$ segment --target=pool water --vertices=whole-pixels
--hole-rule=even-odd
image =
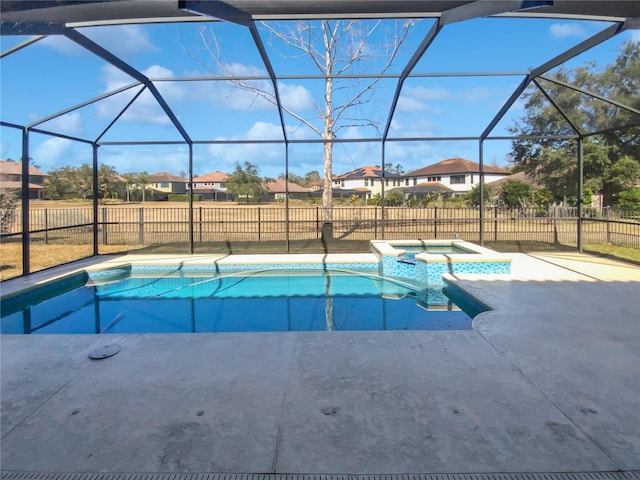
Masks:
[[[456,254],[472,254],[477,253],[454,244],[440,245],[422,244],[424,245],[404,245],[395,247],[406,251],[401,257],[409,259],[415,259],[415,255],[420,253],[439,254],[451,255]]]
[[[36,291],[3,303],[0,332],[4,334],[63,333],[161,333],[350,330],[458,330],[471,328],[472,317],[484,308],[462,298],[456,301],[464,308],[465,312],[443,292],[442,287],[419,289],[397,280],[383,278],[372,272],[319,271],[315,272],[272,272],[258,271],[239,274],[187,276],[177,275],[151,276],[132,276],[109,282],[92,284],[85,276],[49,289],[48,295]]]

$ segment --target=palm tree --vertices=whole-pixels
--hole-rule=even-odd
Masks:
[[[136,180],[137,174],[133,173],[126,173],[121,175],[122,180],[124,181],[126,192],[126,202],[129,203],[130,201],[130,192],[131,188],[136,182]]]
[[[144,204],[145,200],[145,196],[146,184],[147,186],[149,180],[149,176],[148,172],[144,171],[136,174],[136,184],[138,185],[142,185],[142,201]]]

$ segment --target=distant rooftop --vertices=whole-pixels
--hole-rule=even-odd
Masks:
[[[430,175],[443,175],[469,173],[480,173],[480,167],[478,163],[462,158],[451,158],[405,174],[406,177],[416,177]],[[500,168],[488,166],[484,165],[484,173],[495,173],[508,175],[508,172]]]
[[[364,178],[378,178],[382,177],[382,170],[380,166],[363,166],[355,169],[341,175],[335,176],[332,178],[335,180],[351,179]],[[384,174],[385,178],[397,178],[403,176],[391,170],[385,170]]]

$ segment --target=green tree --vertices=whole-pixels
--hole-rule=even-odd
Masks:
[[[318,181],[322,180],[322,178],[320,174],[316,169],[305,174],[304,181],[305,182],[301,184],[307,187]]]
[[[136,188],[141,189],[142,193],[142,202],[145,203],[145,194],[147,185],[149,182],[149,175],[147,171],[137,172],[135,179],[135,184]]]
[[[131,191],[132,187],[136,184],[136,174],[131,172],[127,173],[123,173],[120,177],[125,188],[125,194],[126,202],[129,203],[131,198]]]
[[[114,167],[105,164],[101,164],[98,169],[98,190],[100,198],[113,198],[117,194],[116,191],[117,185],[119,181],[119,177]]]
[[[640,180],[640,127],[626,128],[639,122],[640,116],[630,111],[569,88],[548,81],[540,80],[542,86],[583,135],[617,127],[615,131],[585,138],[583,142],[584,162],[584,185],[595,193],[603,194],[606,204],[628,183],[621,180],[620,174],[633,184]],[[518,139],[513,142],[512,158],[515,164],[514,171],[523,171],[552,192],[556,201],[576,197],[578,180],[577,163],[577,141],[569,139],[550,138],[546,139]],[[621,103],[636,109],[640,108],[640,42],[626,42],[614,62],[601,69],[594,62],[574,69],[561,69],[553,76],[558,81]],[[574,131],[567,121],[536,87],[532,86],[524,94],[526,114],[509,129],[514,134],[525,136],[547,135],[552,136],[575,135]]]
[[[0,233],[9,233],[16,217],[16,209],[18,205],[18,197],[13,193],[2,189],[0,192]]]
[[[367,200],[367,205],[374,206],[380,206],[381,204],[381,195],[378,193],[377,193],[373,195]]]
[[[89,164],[85,163],[78,167],[71,167],[68,171],[71,190],[78,195],[85,201],[93,191],[93,169]]]
[[[44,187],[45,198],[51,200],[58,200],[63,199],[66,194],[72,191],[70,176],[70,174],[72,167],[66,167],[50,170],[45,180]]]
[[[480,183],[474,187],[464,195],[465,199],[470,206],[476,207],[480,206]],[[492,188],[487,184],[483,184],[483,200],[485,206],[490,205],[494,203]]]
[[[262,180],[259,174],[257,167],[249,162],[244,162],[244,168],[237,162],[233,173],[227,179],[225,183],[227,188],[227,192],[233,195],[238,199],[243,198],[248,205],[250,197],[256,197],[265,194]]]
[[[640,211],[640,187],[633,187],[626,190],[621,191],[616,197],[615,202],[616,207],[620,210],[627,212],[636,212]]]
[[[549,206],[553,201],[553,196],[552,192],[545,188],[539,188],[533,190],[532,195],[532,200],[535,205],[539,207],[543,207],[545,208]]]
[[[519,208],[524,207],[530,204],[532,200],[533,189],[530,184],[517,180],[510,179],[512,180],[506,180],[502,186],[501,197],[502,202],[506,207],[513,208]]]
[[[392,172],[396,173],[401,174],[405,173],[403,165],[399,163],[394,166],[392,163],[385,163],[385,171],[388,172]]]
[[[604,183],[611,194],[620,192],[631,188],[635,186],[640,178],[640,162],[636,159],[634,159],[629,156],[622,157],[616,162],[608,166],[604,173]]]
[[[290,183],[294,183],[299,185],[303,185],[305,181],[304,177],[301,176],[293,173],[289,173],[289,181]],[[287,178],[286,177],[285,173],[281,173],[278,177],[280,179],[284,180]]]
[[[385,193],[384,200],[385,198],[385,205],[392,206],[402,206],[405,201],[405,196],[402,190],[398,189],[394,189]]]

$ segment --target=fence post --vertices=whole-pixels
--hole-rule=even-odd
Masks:
[[[144,209],[143,207],[139,207],[139,222],[138,220],[139,226],[139,244],[142,245],[144,244]]]
[[[606,241],[608,244],[611,243],[610,238],[611,234],[610,229],[610,216],[611,208],[609,207],[605,207],[605,211],[606,229]]]
[[[558,245],[559,241],[557,227],[557,206],[554,205],[553,210],[553,220],[554,240],[554,244]]]
[[[497,242],[498,238],[498,232],[497,234],[498,226],[498,207],[496,206],[494,206],[494,242]]]
[[[320,207],[316,206],[316,237],[318,240],[320,233],[319,214],[319,208]]]
[[[261,211],[260,207],[257,207],[257,212],[258,220],[257,218],[258,224],[258,241],[261,241]]]
[[[199,243],[202,243],[202,232],[203,228],[202,221],[202,208],[203,207],[199,206]]]
[[[45,238],[45,244],[48,244],[48,210],[46,207],[44,210],[44,226],[45,230],[44,234]]]
[[[378,217],[377,213],[378,209],[377,206],[374,205],[374,238],[377,238],[378,224]]]
[[[107,209],[106,207],[102,207],[102,241],[103,245],[107,245]]]
[[[438,207],[436,206],[434,206],[434,239],[437,239],[437,235],[438,217]]]

